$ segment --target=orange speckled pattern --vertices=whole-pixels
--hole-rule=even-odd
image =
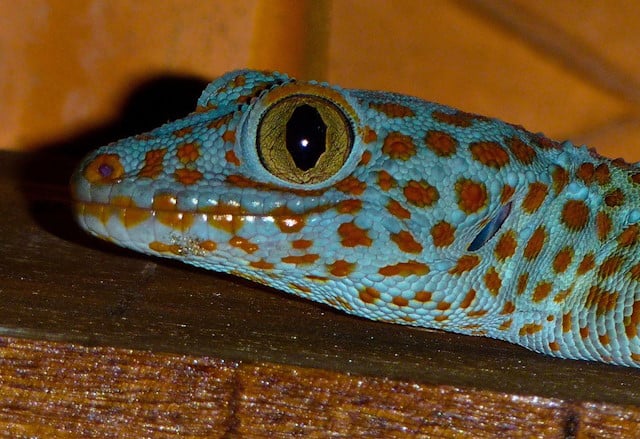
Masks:
[[[502,339],[554,356],[598,361],[636,367],[640,365],[640,250],[640,168],[619,160],[611,161],[586,148],[553,141],[514,125],[398,94],[346,89],[315,82],[302,82],[278,73],[243,70],[222,75],[204,90],[193,114],[149,132],[102,147],[84,159],[72,179],[75,213],[80,225],[95,236],[147,254],[176,259],[207,269],[234,274],[371,319]]]

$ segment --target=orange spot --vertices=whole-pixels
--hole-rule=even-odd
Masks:
[[[549,347],[551,350],[556,352],[560,350],[561,348],[559,344],[555,341],[549,343]]]
[[[426,146],[430,149],[437,155],[441,157],[448,157],[456,153],[458,144],[457,140],[448,133],[440,131],[431,130],[427,132],[425,139]]]
[[[371,287],[366,287],[365,289],[360,291],[359,293],[359,297],[362,302],[367,303],[373,304],[374,303],[380,298],[380,292],[375,289]]]
[[[336,206],[336,210],[340,213],[349,214],[354,214],[360,211],[362,207],[362,201],[357,199],[350,199],[344,200],[339,202]]]
[[[472,287],[467,293],[461,302],[460,301],[459,308],[461,309],[465,309],[469,307],[473,302],[476,296],[476,292]]]
[[[163,164],[164,157],[167,151],[166,147],[161,149],[153,150],[146,152],[144,161],[144,165],[138,173],[139,177],[149,178],[153,179],[160,175],[164,169]]]
[[[310,247],[313,243],[313,241],[309,240],[302,239],[298,239],[291,242],[291,244],[292,248],[297,249],[306,249]]]
[[[509,163],[509,158],[508,154],[501,145],[495,142],[475,142],[470,145],[470,150],[474,159],[486,166],[498,169]]]
[[[605,204],[609,207],[619,207],[625,203],[625,198],[623,192],[618,188],[611,191],[605,195],[604,200]]]
[[[501,315],[505,315],[512,314],[515,310],[515,306],[513,302],[511,301],[506,301],[500,313]]]
[[[371,152],[367,150],[368,151],[364,151],[360,158],[359,165],[365,166],[366,165],[369,163],[372,157],[372,153]]]
[[[475,213],[486,207],[488,198],[484,183],[480,182],[476,182],[469,179],[460,179],[455,183],[455,188],[458,198],[458,205],[462,211],[468,214]]]
[[[409,260],[411,261],[398,263],[393,265],[389,265],[382,267],[378,270],[379,273],[386,276],[405,276],[416,275],[420,276],[428,274],[430,270],[428,265],[414,260]]]
[[[184,185],[191,185],[196,183],[203,178],[203,174],[197,170],[185,168],[180,168],[175,170],[174,174],[174,178],[180,183]]]
[[[241,228],[243,224],[243,220],[242,216],[245,212],[240,206],[233,204],[219,203],[218,205],[200,209],[202,214],[203,213],[207,214],[207,222],[217,229],[223,230],[229,233],[234,233]]]
[[[552,265],[553,269],[556,273],[564,273],[572,261],[574,253],[572,248],[568,247],[565,247],[558,252],[554,258]]]
[[[563,303],[572,291],[571,287],[567,289],[559,292],[554,298],[554,302],[559,303]]]
[[[539,226],[534,232],[530,238],[525,248],[523,253],[524,257],[531,260],[537,257],[540,253],[546,239],[546,232],[544,226]]]
[[[609,168],[606,164],[602,163],[596,167],[594,176],[595,176],[596,181],[601,185],[607,185],[610,181],[610,172]]]
[[[589,327],[582,327],[578,329],[581,336],[583,339],[587,339],[589,336]]]
[[[499,330],[504,331],[508,330],[511,326],[513,322],[513,320],[512,319],[508,319],[501,323],[499,327],[498,328]]]
[[[362,139],[364,143],[368,144],[373,142],[377,140],[377,134],[371,127],[367,126],[366,125],[363,129],[362,134]]]
[[[233,117],[233,113],[231,113],[219,118],[214,120],[210,122],[207,126],[208,129],[215,130],[219,129],[224,126],[228,124]]]
[[[493,296],[497,296],[501,287],[501,280],[499,275],[496,271],[494,267],[490,267],[486,273],[484,277],[484,281],[486,286],[489,291]]]
[[[355,176],[350,176],[335,184],[335,186],[339,191],[357,196],[362,194],[366,188],[366,183],[359,180]]]
[[[243,87],[246,83],[246,78],[244,75],[240,74],[241,75],[236,76],[231,83],[233,87],[234,88]]]
[[[437,310],[444,311],[448,310],[451,306],[451,303],[446,301],[441,301],[437,303],[436,308]]]
[[[229,163],[234,164],[232,165],[238,166],[240,165],[240,161],[233,150],[227,150],[225,154],[225,160]]]
[[[576,172],[576,177],[584,181],[588,185],[592,183],[595,171],[595,166],[591,163],[584,163],[579,166]]]
[[[440,323],[444,321],[448,320],[449,317],[445,315],[439,315],[435,317],[434,316],[434,321]]]
[[[636,353],[632,353],[631,355],[631,359],[636,362],[640,362],[640,354]]]
[[[418,291],[420,292],[416,292],[414,296],[414,300],[424,303],[431,301],[431,300],[433,293],[428,291]]]
[[[585,307],[591,309],[595,307],[596,309],[596,315],[600,316],[613,310],[618,299],[618,292],[610,292],[596,285],[591,286],[585,303]]]
[[[155,211],[155,217],[157,221],[165,225],[174,229],[183,231],[188,229],[193,223],[195,216],[193,213],[183,213],[177,211],[175,195],[162,194],[154,197],[152,204],[152,210]]]
[[[255,244],[244,238],[238,236],[234,236],[229,240],[229,244],[234,247],[241,249],[247,253],[251,254],[258,250],[259,246]]]
[[[598,272],[598,276],[602,278],[607,278],[616,274],[617,274],[619,270],[625,259],[620,256],[611,256],[603,261],[599,268]]]
[[[617,240],[619,245],[623,247],[627,247],[636,244],[640,230],[637,224],[634,224],[629,226],[618,236]]]
[[[141,223],[145,221],[151,217],[153,212],[147,209],[138,208],[134,207],[126,207],[120,211],[120,219],[123,224],[126,228],[132,228]]]
[[[176,155],[181,163],[186,164],[195,161],[200,156],[199,145],[197,142],[193,142],[189,143],[183,143],[177,147]]]
[[[410,180],[404,188],[403,191],[405,197],[409,203],[421,208],[430,206],[436,202],[439,198],[439,194],[436,188],[432,186],[425,181]]]
[[[276,224],[282,233],[297,233],[306,225],[305,215],[295,214],[286,206],[281,206],[272,210],[270,213],[273,217]]]
[[[198,243],[198,247],[209,252],[215,251],[216,248],[218,248],[218,245],[214,242],[207,239],[206,241],[201,241]]]
[[[423,249],[422,245],[418,243],[410,233],[406,231],[401,231],[397,233],[391,234],[391,241],[395,242],[399,249],[405,252],[410,253],[420,253]]]
[[[400,307],[408,306],[409,302],[406,298],[400,296],[396,296],[392,298],[392,303]]]
[[[571,313],[568,313],[563,315],[562,320],[562,324],[563,332],[565,332],[565,333],[570,331],[572,326],[572,318]]]
[[[261,259],[261,260],[249,262],[249,265],[254,268],[264,270],[269,270],[274,268],[274,264]]]
[[[521,140],[514,137],[507,140],[507,145],[518,161],[526,165],[528,165],[532,163],[536,157],[536,152],[532,147],[525,143]]]
[[[412,214],[395,200],[391,199],[388,203],[386,207],[389,212],[398,218],[403,219],[410,219]]]
[[[228,130],[223,133],[222,138],[225,142],[235,143],[236,139],[236,134],[235,130]]]
[[[397,132],[392,132],[385,138],[382,150],[386,154],[392,158],[406,161],[416,154],[416,147],[411,137]]]
[[[602,335],[598,335],[600,336],[598,337],[601,344],[605,346],[610,344],[610,339],[607,333]]]
[[[302,285],[294,283],[289,283],[289,285],[292,289],[297,290],[297,291],[302,293],[307,294],[311,292],[311,290],[309,287]]]
[[[629,274],[632,280],[636,281],[640,281],[640,263],[638,264],[636,264],[629,269]]]
[[[378,184],[381,189],[386,192],[387,191],[394,187],[396,187],[397,184],[394,178],[386,171],[383,170],[378,172]]]
[[[447,113],[437,110],[432,113],[432,118],[440,122],[455,126],[466,128],[471,126],[474,119],[473,115],[461,111],[457,111],[453,113]]]
[[[594,253],[589,253],[584,256],[577,269],[576,273],[579,275],[583,275],[590,271],[590,270],[594,268],[595,264],[595,258],[593,254]]]
[[[455,275],[459,275],[465,272],[469,271],[475,267],[480,263],[480,257],[476,255],[462,255],[458,260],[455,266],[449,270],[449,274]]]
[[[311,264],[318,260],[321,257],[317,254],[307,254],[300,256],[292,256],[292,255],[281,258],[281,262],[288,263],[298,265],[306,265]]]
[[[504,261],[512,256],[515,252],[517,244],[514,231],[512,230],[508,230],[502,235],[496,244],[494,251],[494,253],[499,261]]]
[[[182,255],[182,251],[181,247],[175,244],[167,244],[157,241],[153,241],[148,245],[151,250],[161,253],[169,253],[177,255]]]
[[[410,108],[400,104],[392,102],[370,102],[368,107],[383,113],[389,117],[394,118],[412,117],[416,113]]]
[[[467,311],[467,316],[472,318],[477,317],[481,317],[487,314],[488,312],[488,310],[473,310],[468,312]]]
[[[368,235],[366,230],[359,227],[353,221],[346,223],[342,223],[338,228],[338,232],[341,238],[341,244],[346,247],[354,247],[358,245],[368,247],[371,245],[372,241]]]
[[[522,295],[525,291],[528,283],[529,274],[527,273],[522,273],[518,278],[516,290],[516,294],[518,295]]]
[[[560,193],[569,182],[569,176],[567,170],[561,167],[557,166],[552,170],[553,189],[556,195]]]
[[[356,264],[349,262],[345,260],[337,260],[331,264],[326,265],[329,272],[333,275],[339,277],[344,277],[349,275],[356,269]]]
[[[186,127],[176,130],[172,133],[174,136],[179,138],[184,137],[189,134],[193,132],[193,127],[187,126],[189,127]]]
[[[323,283],[330,279],[329,278],[324,276],[311,275],[309,274],[310,275],[305,275],[305,278],[314,282],[319,283]]]
[[[630,339],[638,335],[638,326],[640,323],[640,301],[634,301],[632,306],[632,310],[631,314],[623,320],[627,337]]]
[[[440,221],[431,228],[431,235],[433,240],[433,244],[437,247],[446,247],[452,244],[454,241],[455,228],[445,221]]]
[[[605,212],[599,211],[596,216],[596,228],[598,237],[600,241],[605,241],[610,233],[612,226],[612,222],[609,216]]]
[[[522,207],[525,212],[531,214],[535,212],[540,206],[543,202],[546,197],[548,188],[544,183],[534,182],[530,183],[528,192],[524,199],[522,203]]]
[[[500,201],[502,204],[506,204],[512,197],[515,192],[515,188],[509,185],[504,185],[502,189],[500,197]]]
[[[523,336],[532,335],[536,333],[541,331],[544,327],[540,324],[534,323],[531,323],[523,325],[519,331],[519,336]]]
[[[532,298],[533,302],[539,303],[540,302],[547,298],[550,293],[552,289],[552,283],[543,281],[541,282],[535,287]]]

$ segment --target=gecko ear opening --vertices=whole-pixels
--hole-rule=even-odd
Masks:
[[[498,212],[483,228],[474,239],[468,247],[467,251],[474,251],[478,250],[495,235],[510,214],[512,203],[511,201],[503,206]]]

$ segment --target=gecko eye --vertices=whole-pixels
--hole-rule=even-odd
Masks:
[[[318,183],[327,180],[338,172],[347,160],[353,144],[353,129],[345,113],[336,105],[326,99],[311,95],[292,95],[273,104],[266,112],[259,123],[257,133],[257,150],[261,163],[270,173],[279,178],[293,183],[306,184]]]

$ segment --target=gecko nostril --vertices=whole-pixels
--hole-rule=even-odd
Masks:
[[[502,207],[495,217],[490,220],[478,234],[471,243],[468,248],[469,251],[475,251],[479,249],[495,235],[510,214],[512,202],[509,202]]]
[[[103,164],[98,167],[98,171],[101,176],[105,178],[106,178],[110,177],[114,170],[112,166],[107,164]]]

